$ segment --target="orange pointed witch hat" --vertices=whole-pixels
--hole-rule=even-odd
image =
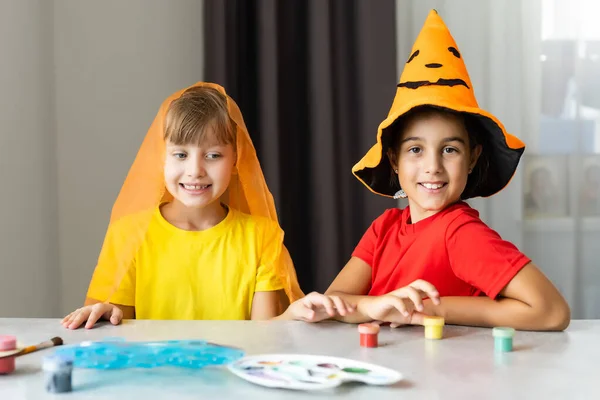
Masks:
[[[483,143],[483,152],[486,153],[487,171],[485,177],[470,175],[468,180],[475,179],[479,180],[474,186],[473,190],[463,194],[463,199],[480,196],[487,197],[499,192],[506,186],[514,174],[525,146],[521,140],[507,132],[501,122],[494,116],[478,106],[466,66],[455,42],[443,20],[436,11],[432,10],[415,42],[400,79],[394,101],[386,119],[378,127],[377,142],[352,169],[353,174],[374,193],[385,196],[392,197],[399,188],[391,183],[397,181],[385,154],[391,142],[391,126],[401,117],[414,108],[421,106],[431,106],[455,111],[469,116],[470,122],[466,129],[476,129]]]

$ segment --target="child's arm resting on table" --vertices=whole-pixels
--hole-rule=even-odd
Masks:
[[[120,305],[116,304],[99,302],[99,301],[88,297],[86,298],[84,307],[78,309],[63,318],[61,322],[64,327],[70,329],[77,329],[83,322],[87,321],[85,325],[86,329],[92,328],[98,320],[103,319],[110,321],[114,325],[118,325],[122,319],[133,319],[135,316],[135,308],[132,306]]]
[[[329,295],[337,295],[351,304],[356,305],[357,311],[351,315],[335,317],[339,320],[352,323],[360,323],[377,319],[396,324],[408,323],[413,324],[421,324],[423,315],[435,315],[443,317],[448,324],[489,327],[500,326],[508,326],[523,330],[565,330],[570,323],[570,309],[563,297],[543,273],[532,262],[525,265],[500,292],[496,300],[486,297],[444,297],[439,300],[435,294],[435,288],[427,286],[427,282],[418,281],[406,287],[382,296],[365,296],[370,287],[371,267],[361,259],[353,257],[347,264],[325,293]],[[419,300],[409,288],[417,284],[416,291],[429,297],[422,302],[423,306],[422,313],[413,311],[419,311]],[[411,316],[401,322],[406,310]],[[403,299],[398,299],[400,293]]]
[[[466,217],[456,219],[449,224],[446,234],[446,246],[452,268],[456,276],[487,294],[487,297],[444,297],[440,306],[432,307],[431,311],[445,318],[447,323],[454,324],[491,327],[498,326],[507,326],[523,330],[565,330],[570,323],[570,309],[563,297],[546,276],[522,253],[511,243],[503,239],[479,219]]]
[[[570,322],[570,308],[560,293],[542,272],[532,263],[527,263],[503,289],[496,300],[486,297],[443,297],[441,304],[435,305],[425,299],[425,312],[444,317],[447,324],[490,327],[499,326],[508,326],[522,330],[543,330],[560,331],[566,329]]]

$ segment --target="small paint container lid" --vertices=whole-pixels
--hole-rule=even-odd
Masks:
[[[492,332],[493,336],[493,337],[500,338],[512,338],[515,334],[515,330],[514,328],[506,327],[495,327]]]
[[[425,316],[423,322],[424,326],[444,326],[445,322],[444,318],[442,317],[427,316],[426,318]]]
[[[43,358],[42,367],[44,371],[52,372],[65,371],[71,370],[73,367],[73,360],[72,358],[60,355],[50,355]]]
[[[16,337],[15,336],[7,335],[0,335],[0,351],[3,351],[12,350],[16,349],[17,341]]]
[[[358,326],[358,332],[361,334],[378,334],[380,330],[380,326],[378,324],[370,323],[364,323],[359,325]]]

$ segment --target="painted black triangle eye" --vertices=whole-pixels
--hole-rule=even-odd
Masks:
[[[460,58],[461,58],[460,54],[457,49],[453,47],[449,47],[448,49],[455,57]]]
[[[418,56],[420,51],[418,50],[416,50],[410,57],[406,63],[408,64],[409,63],[416,57]]]

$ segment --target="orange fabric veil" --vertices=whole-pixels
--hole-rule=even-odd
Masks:
[[[139,248],[143,242],[153,212],[162,202],[171,201],[172,197],[166,189],[164,181],[165,142],[163,138],[165,116],[171,102],[179,97],[187,88],[170,95],[162,104],[157,115],[147,133],[113,207],[107,234],[88,290],[88,297],[103,301],[110,301],[130,267]],[[219,85],[200,82],[191,87],[201,86],[214,88],[227,97],[229,115],[236,128],[237,173],[232,176],[230,185],[222,201],[230,207],[251,215],[266,217],[278,222],[273,196],[268,189],[252,142],[238,106]],[[281,243],[279,257],[275,262],[277,274],[282,282],[289,301],[292,302],[304,296],[299,286],[293,264],[289,254],[283,243],[283,231],[281,231]],[[118,241],[111,240],[111,227],[117,224],[122,224],[118,230],[122,236]],[[137,218],[127,218],[135,214]]]

